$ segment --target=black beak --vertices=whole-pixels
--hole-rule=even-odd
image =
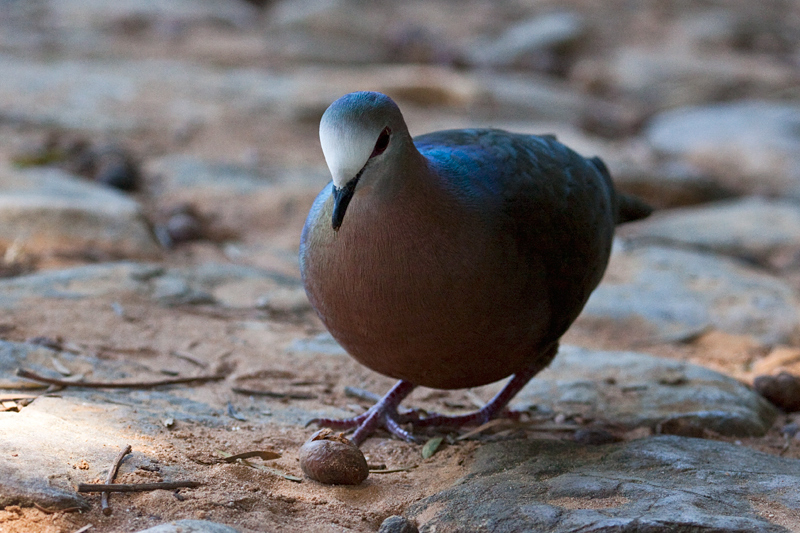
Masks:
[[[346,211],[355,191],[361,173],[351,180],[342,188],[337,188],[334,184],[333,191],[333,195],[334,201],[332,219],[332,226],[335,231],[338,231],[343,221]]]

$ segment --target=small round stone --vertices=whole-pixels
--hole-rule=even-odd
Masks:
[[[378,533],[418,533],[418,528],[406,518],[398,515],[392,515],[384,520],[379,528]]]
[[[304,473],[313,480],[326,484],[349,485],[358,485],[368,477],[369,471],[365,457],[359,448],[341,434],[335,434],[329,429],[325,428],[318,431],[301,447],[299,454],[300,466]]]
[[[787,412],[791,412],[800,411],[800,378],[786,372],[782,372],[777,376],[759,376],[755,378],[753,386],[755,390],[779,408]]]

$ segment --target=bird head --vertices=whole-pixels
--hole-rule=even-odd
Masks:
[[[348,206],[360,181],[367,181],[381,174],[380,170],[388,167],[385,160],[398,157],[401,140],[410,139],[403,117],[397,105],[388,97],[378,92],[355,92],[346,95],[333,102],[324,113],[320,123],[320,142],[325,159],[332,176],[334,203],[332,222],[333,229],[338,231]]]

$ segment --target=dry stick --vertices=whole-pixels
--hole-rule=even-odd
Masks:
[[[178,481],[174,482],[161,482],[130,484],[78,484],[77,492],[132,492],[161,490],[170,490],[180,488],[191,488],[201,486],[202,482],[190,481]]]
[[[112,484],[122,461],[127,454],[131,452],[131,446],[126,444],[126,447],[118,454],[108,474],[106,481],[107,484]],[[101,493],[101,505],[102,513],[107,516],[111,515],[112,511],[108,503],[109,493],[105,491]]]
[[[238,387],[232,387],[232,391],[236,393],[245,395],[262,396],[271,398],[282,399],[307,400],[316,398],[315,395],[303,393],[283,393],[270,391],[249,389]]]
[[[42,506],[35,502],[33,502],[34,507],[46,514],[65,513],[70,513],[74,512],[81,511],[81,507],[76,506],[72,507],[53,509],[49,509]]]
[[[70,381],[45,377],[28,370],[22,369],[17,369],[17,376],[32,380],[59,386],[66,387],[103,388],[131,388],[144,389],[177,384],[184,384],[196,382],[202,383],[204,382],[221,380],[226,377],[220,374],[205,376],[201,376],[181,378],[175,378],[145,382],[127,382],[129,383],[115,382]]]

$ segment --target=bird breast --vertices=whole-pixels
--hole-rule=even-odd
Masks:
[[[421,201],[418,192],[412,200],[401,192],[391,198],[375,199],[365,191],[357,192],[337,233],[330,225],[332,202],[330,187],[322,191],[307,221],[301,248],[301,267],[309,299],[331,334],[358,361],[381,374],[436,388],[463,388],[494,382],[524,368],[536,354],[549,324],[550,313],[544,268],[529,257],[522,258],[512,239],[487,226],[486,218],[460,206],[447,207],[454,200],[432,191]]]

